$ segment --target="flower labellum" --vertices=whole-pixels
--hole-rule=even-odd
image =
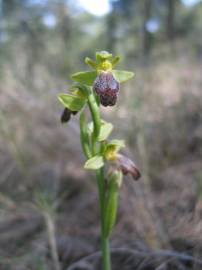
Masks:
[[[116,103],[120,86],[118,80],[117,82],[113,75],[110,71],[102,71],[97,77],[94,82],[93,88],[97,95],[100,97],[100,101],[103,106],[114,106]]]
[[[134,180],[138,180],[141,176],[139,169],[137,167],[133,161],[127,157],[121,154],[117,154],[117,163],[119,167],[124,175],[130,174],[132,176]]]

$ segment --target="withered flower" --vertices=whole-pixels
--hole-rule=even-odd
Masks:
[[[117,157],[116,162],[120,170],[121,170],[124,175],[130,174],[133,178],[134,180],[138,180],[141,176],[141,174],[135,163],[132,160],[125,156],[119,153],[117,153]]]
[[[61,116],[61,123],[65,123],[69,121],[71,117],[72,113],[74,115],[78,112],[76,111],[71,111],[70,109],[66,108],[65,108]]]
[[[119,91],[120,85],[119,87],[119,82],[115,79],[111,71],[102,71],[97,77],[94,82],[93,87],[93,88],[96,93],[100,98],[100,101],[103,106],[114,106],[116,103]]]

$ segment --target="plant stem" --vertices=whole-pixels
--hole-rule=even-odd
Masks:
[[[99,195],[100,210],[101,224],[101,243],[103,262],[103,270],[109,270],[111,269],[110,254],[109,244],[109,240],[106,236],[105,238],[104,230],[104,226],[105,208],[105,191],[104,174],[104,170],[102,167],[101,169],[97,171],[96,176],[97,174],[97,179]]]
[[[90,93],[88,97],[88,103],[90,111],[92,116],[93,122],[93,136],[97,139],[99,135],[101,123],[100,116],[99,108],[96,101],[94,96],[93,93]]]
[[[103,269],[106,270],[111,270],[111,266],[110,253],[109,243],[109,239],[104,237],[103,232],[102,234],[102,248],[103,264]]]
[[[111,270],[110,253],[109,245],[109,241],[108,237],[105,236],[104,231],[105,208],[105,197],[106,189],[104,175],[104,167],[102,167],[102,168],[96,171],[97,182],[98,186],[99,198],[100,211],[101,227],[101,246],[102,250],[103,266],[103,270]],[[90,111],[92,116],[93,122],[92,146],[92,153],[93,155],[97,154],[97,145],[100,128],[101,124],[99,107],[98,106],[94,96],[92,92],[88,97],[88,103]]]
[[[92,155],[90,149],[90,144],[87,131],[87,126],[85,117],[84,112],[81,112],[80,117],[80,137],[83,150],[83,151],[85,155],[88,159],[91,158]]]

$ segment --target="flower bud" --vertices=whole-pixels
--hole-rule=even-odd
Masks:
[[[100,98],[100,101],[103,106],[114,106],[116,103],[118,95],[119,89],[119,84],[116,80],[113,75],[110,71],[102,71],[97,77],[94,82],[93,88],[96,93]]]

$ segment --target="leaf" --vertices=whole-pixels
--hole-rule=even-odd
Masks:
[[[120,83],[126,82],[127,81],[131,79],[134,75],[134,73],[133,72],[118,70],[112,70],[112,72],[116,80]]]
[[[81,72],[75,73],[71,76],[73,80],[74,80],[82,84],[86,84],[87,85],[92,86],[92,85],[94,82],[97,76],[97,72],[95,71],[88,71],[86,72]]]
[[[82,109],[86,102],[86,99],[81,97],[76,96],[67,94],[59,94],[58,98],[59,100],[64,106],[65,107],[71,110],[72,111],[80,111]]]
[[[101,141],[99,142],[106,140],[112,131],[113,130],[113,126],[112,124],[105,121],[102,121],[101,124],[100,135],[99,133],[98,141]]]
[[[84,166],[85,169],[95,170],[99,169],[104,166],[104,160],[102,156],[98,155],[95,156],[86,161],[85,165]]]

